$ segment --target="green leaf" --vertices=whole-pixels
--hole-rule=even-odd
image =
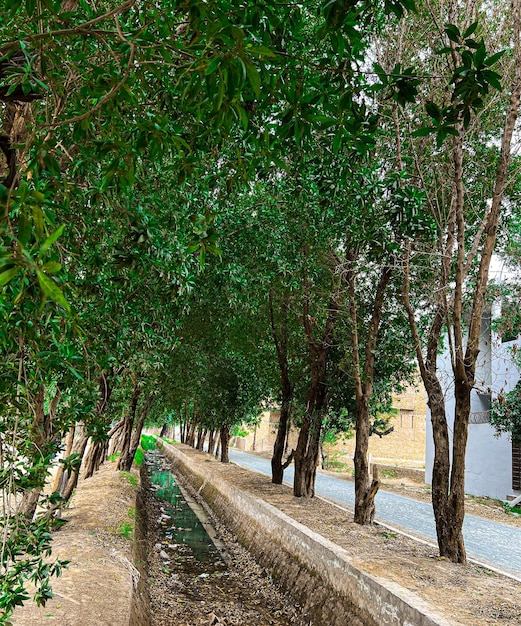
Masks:
[[[445,27],[445,32],[450,40],[456,43],[459,43],[461,39],[461,35],[459,30],[458,27],[452,24],[446,24]]]
[[[51,274],[55,273],[61,270],[61,264],[57,262],[47,262],[49,263],[45,263],[42,267],[42,271],[46,273]]]
[[[26,246],[31,236],[31,226],[26,212],[22,211],[19,218],[18,223],[18,239],[22,246]]]
[[[1,273],[0,274],[0,287],[2,287],[6,285],[19,271],[21,267],[15,267]]]
[[[37,275],[40,286],[44,294],[52,300],[63,307],[70,313],[71,309],[69,304],[61,290],[55,282],[41,271],[37,269]]]
[[[46,239],[40,248],[39,253],[43,253],[48,250],[51,245],[56,242],[63,232],[66,225],[62,225],[53,233]]]
[[[465,31],[462,36],[464,38],[470,37],[476,30],[477,26],[478,26],[478,22],[477,21],[473,23],[465,30]]]
[[[44,234],[44,215],[42,210],[39,206],[35,205],[32,208],[34,225],[37,237],[42,238]]]
[[[428,101],[425,106],[427,114],[432,118],[438,121],[442,119],[442,114],[440,109],[434,102],[430,101]]]
[[[265,46],[247,46],[245,49],[249,54],[263,58],[273,58],[277,55],[273,50]]]
[[[412,137],[417,137],[428,136],[434,132],[435,132],[435,128],[431,127],[421,127],[412,132]]]
[[[258,99],[260,96],[261,78],[259,73],[257,69],[253,63],[248,59],[244,59],[244,63],[246,70],[248,79],[255,95]]]
[[[205,75],[207,76],[215,72],[217,68],[221,61],[221,57],[213,57],[208,64],[207,69],[206,67]]]
[[[501,83],[501,76],[497,73],[491,70],[482,70],[481,74],[488,84],[498,91],[502,91],[503,87]]]
[[[488,67],[489,67],[498,61],[506,52],[506,50],[503,50],[489,57],[484,61],[484,65]]]
[[[485,46],[482,42],[481,44],[474,54],[473,57],[474,66],[477,68],[481,67],[486,57],[486,50]]]

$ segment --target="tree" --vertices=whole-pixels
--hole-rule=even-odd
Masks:
[[[502,52],[490,54],[483,40],[474,36],[479,30],[478,17],[469,3],[465,17],[453,2],[441,20],[449,18],[443,34],[442,53],[452,72],[446,83],[451,98],[438,104],[434,100],[444,98],[438,91],[424,105],[431,123],[413,133],[420,139],[413,140],[408,132],[412,123],[402,116],[403,131],[396,132],[399,146],[404,134],[411,150],[411,165],[415,168],[427,194],[427,207],[437,226],[436,272],[432,275],[433,259],[426,249],[411,237],[403,257],[404,279],[403,299],[409,318],[421,374],[427,391],[434,437],[435,455],[432,482],[432,494],[440,554],[463,564],[466,560],[463,537],[465,456],[470,408],[470,394],[473,386],[489,269],[507,188],[513,130],[518,113],[521,87],[520,8],[518,1],[513,3],[513,11],[501,15],[508,20],[511,60],[504,67],[504,81],[509,90],[508,99],[491,99],[493,91],[499,87],[500,76],[490,68],[500,59]],[[437,359],[444,333],[445,328],[451,357],[456,407],[453,426],[452,453],[442,385],[437,370]],[[437,137],[436,148],[432,148],[437,160],[448,167],[450,184],[446,187],[427,171],[427,136],[432,133]],[[473,141],[474,136],[481,146],[501,126],[498,112],[502,110],[501,146],[496,150],[497,142],[486,145],[486,159],[476,161],[473,151],[481,149]],[[415,305],[411,295],[414,291],[413,279],[423,286],[427,274],[434,280]],[[422,341],[420,309],[429,313],[429,327]],[[450,145],[442,158],[439,151],[448,136]],[[477,173],[478,164],[488,168]],[[428,290],[434,295],[425,299]]]

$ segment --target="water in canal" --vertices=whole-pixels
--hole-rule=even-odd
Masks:
[[[149,454],[150,472],[150,480],[155,496],[164,502],[157,521],[163,532],[164,539],[161,543],[161,555],[165,563],[165,569],[169,566],[170,562],[174,562],[177,568],[181,567],[196,576],[198,571],[209,574],[227,569],[223,559],[224,553],[217,548],[208,533],[205,527],[209,528],[209,523],[204,520],[204,512],[201,506],[192,501],[191,503],[199,512],[199,516],[187,502],[174,476],[163,464],[162,458],[157,454]]]
[[[202,626],[222,624],[229,626],[253,625],[258,626],[308,626],[309,622],[294,603],[288,601],[231,533],[216,520],[218,532],[209,523],[202,508],[177,483],[166,460],[156,451],[149,451],[146,462],[152,491],[146,498],[147,516],[148,570],[147,575],[150,601],[152,626]],[[199,515],[192,510],[192,505]]]

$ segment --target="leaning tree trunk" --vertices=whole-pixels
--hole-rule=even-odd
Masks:
[[[125,423],[125,419],[121,419],[109,432],[109,440],[108,457],[114,455],[121,449],[122,441],[123,428]]]
[[[273,300],[273,293],[270,289],[269,298],[269,307],[272,336],[275,347],[279,368],[281,384],[281,406],[278,427],[271,460],[272,484],[282,484],[285,469],[290,465],[292,454],[284,464],[282,460],[284,455],[290,421],[291,405],[293,390],[289,374],[288,351],[288,339],[287,316],[290,305],[286,297],[282,303],[280,324],[276,324]]]
[[[351,330],[351,353],[353,378],[355,389],[356,417],[356,437],[354,463],[355,469],[355,501],[354,522],[364,525],[372,523],[375,515],[375,497],[380,485],[377,468],[374,470],[373,479],[370,478],[369,471],[368,453],[371,419],[369,406],[373,393],[373,384],[375,372],[375,358],[378,332],[381,324],[383,307],[386,291],[394,270],[394,258],[391,258],[381,271],[373,301],[370,321],[367,325],[367,334],[362,365],[360,356],[361,348],[359,340],[358,299],[356,264],[359,258],[359,251],[356,246],[351,249],[346,245],[348,252],[346,253],[347,267],[345,277],[347,281]]]
[[[119,459],[117,469],[120,470],[124,470],[127,465],[129,450],[131,445],[132,431],[136,413],[140,392],[139,380],[141,376],[135,375],[129,410],[124,419],[124,423],[121,438],[121,447],[120,449],[121,455]]]
[[[119,431],[123,424],[123,421],[112,428],[108,434],[95,439],[91,438],[90,446],[87,453],[83,466],[83,475],[84,479],[90,478],[98,470],[100,466],[107,458],[112,437],[114,433]],[[102,372],[98,380],[100,394],[96,410],[99,420],[103,415],[114,390],[113,380],[115,376],[121,372],[123,368],[115,370],[113,365],[107,373]]]
[[[290,400],[283,399],[280,414],[276,437],[273,450],[273,455],[271,460],[272,480],[273,484],[283,484],[284,471],[289,465],[293,457],[293,452],[284,463],[282,460],[284,455],[290,419]]]
[[[105,460],[109,445],[108,439],[104,439],[100,441],[91,441],[91,444],[84,461],[84,467],[83,478],[86,479],[92,477],[95,472],[97,472],[100,466],[103,462]]]
[[[63,460],[68,459],[72,453],[72,449],[74,441],[75,429],[73,425],[70,429],[66,439],[65,446],[65,450],[63,456]],[[53,484],[52,488],[52,492],[60,492],[60,486],[62,483],[62,479],[64,472],[64,463],[59,463],[58,467]]]
[[[154,394],[150,393],[138,419],[132,437],[130,446],[126,456],[126,459],[122,470],[130,471],[135,455],[140,443],[143,426],[154,398]]]
[[[83,425],[79,427],[79,434],[73,445],[71,455],[76,455],[77,460],[76,469],[72,469],[70,472],[66,472],[63,474],[61,483],[59,487],[59,491],[64,501],[68,501],[77,485],[81,466],[89,438]]]
[[[42,460],[48,447],[52,433],[52,421],[61,395],[59,389],[55,395],[49,413],[45,413],[44,396],[44,387],[41,383],[34,398],[33,407],[35,417],[29,433],[29,438],[34,447],[35,453],[34,459],[36,464]],[[31,521],[34,517],[40,496],[43,490],[44,485],[40,483],[37,487],[25,490],[19,503],[16,511],[21,514]]]

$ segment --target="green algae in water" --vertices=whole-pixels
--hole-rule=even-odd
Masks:
[[[154,494],[166,503],[164,507],[164,519],[160,519],[160,523],[163,527],[165,536],[174,543],[181,544],[190,550],[190,554],[201,562],[213,562],[216,567],[223,566],[221,556],[198,517],[186,502],[173,476],[170,472],[162,470],[156,468],[152,469],[150,477],[151,483],[159,487]],[[185,559],[189,556],[183,550]]]

